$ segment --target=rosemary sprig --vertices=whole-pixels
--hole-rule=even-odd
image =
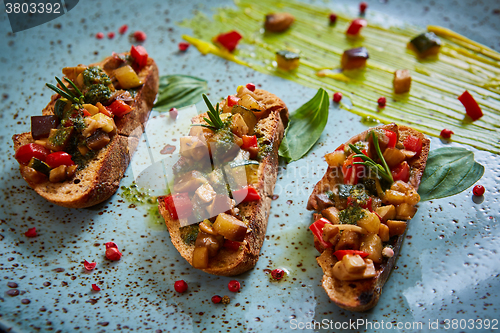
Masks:
[[[55,77],[56,80],[61,87],[61,88],[58,87],[48,83],[45,85],[63,97],[77,104],[83,104],[84,102],[84,97],[82,93],[76,86],[72,81],[67,78],[65,78],[66,81],[70,83],[70,84],[75,90],[74,92],[67,88],[65,84],[57,77]]]
[[[207,113],[207,114],[209,118],[204,117],[203,119],[208,123],[208,125],[204,124],[193,124],[193,126],[200,126],[208,128],[214,131],[215,131],[224,127],[224,125],[220,117],[219,103],[216,104],[216,108],[215,109],[208,98],[205,94],[201,94],[206,104],[209,109]]]
[[[394,181],[391,172],[384,158],[379,145],[378,138],[373,130],[371,133],[376,152],[383,165],[381,165],[375,162],[369,157],[362,153],[358,148],[351,144],[348,146],[356,153],[355,158],[357,157],[361,158],[364,162],[353,162],[353,164],[360,165],[364,165],[370,168],[375,171],[377,175],[379,175],[383,178],[391,183],[395,182]]]

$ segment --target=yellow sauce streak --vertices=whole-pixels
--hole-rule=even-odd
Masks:
[[[411,126],[429,135],[438,136],[443,128],[454,130],[453,141],[469,145],[498,154],[500,150],[500,53],[448,29],[436,26],[426,27],[441,37],[442,45],[439,56],[421,60],[411,51],[407,49],[407,42],[425,30],[406,26],[385,28],[369,22],[358,38],[347,38],[345,32],[352,18],[337,12],[337,24],[329,27],[328,20],[330,9],[294,1],[252,0],[235,0],[236,7],[219,8],[212,20],[200,13],[180,24],[192,29],[194,37],[182,36],[189,42],[196,46],[202,54],[210,53],[266,74],[278,76],[315,89],[323,88],[330,93],[339,91],[351,97],[353,106],[348,110],[361,116],[374,118],[383,123],[394,122]],[[364,70],[339,72],[340,59],[344,50],[364,45],[368,49],[370,57]],[[268,33],[263,30],[264,15],[273,12],[287,12],[295,16],[295,22],[289,30],[283,33]],[[285,72],[277,69],[275,63],[275,52],[284,49],[300,51],[301,65],[296,70]],[[231,53],[209,42],[218,34],[236,29],[243,37],[235,51]],[[457,99],[466,89],[472,94],[482,109],[484,116],[473,122],[465,116],[465,109]],[[392,83],[393,73],[398,69],[409,69],[412,76],[412,85],[410,93],[394,95]],[[377,99],[381,96],[387,97],[387,107],[378,109]]]

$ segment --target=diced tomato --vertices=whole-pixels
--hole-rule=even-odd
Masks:
[[[466,90],[462,95],[458,97],[459,101],[463,104],[466,110],[466,114],[473,120],[477,120],[483,116],[483,113],[477,102],[475,100],[473,96]]]
[[[351,156],[345,160],[343,165],[342,170],[344,177],[344,184],[356,185],[358,183],[359,179],[359,173],[363,170],[364,166],[362,165],[357,165],[352,163],[357,162],[362,162],[363,160],[359,157],[354,158],[351,154]],[[363,151],[364,154],[367,155],[366,151]]]
[[[34,157],[44,162],[46,161],[47,156],[50,152],[50,150],[41,145],[34,143],[30,143],[22,146],[15,152],[15,157],[18,162],[23,165],[27,165],[33,157]]]
[[[137,64],[138,68],[140,69],[146,66],[148,58],[148,54],[146,50],[143,46],[140,45],[136,46],[132,45],[130,52],[131,55],[134,59],[134,63]]]
[[[189,198],[188,193],[179,193],[167,196],[164,200],[166,206],[170,213],[171,217],[175,220],[181,218],[186,218],[190,216],[193,212],[193,206]]]
[[[233,198],[237,203],[253,201],[257,201],[261,199],[260,195],[254,187],[250,185],[248,185],[239,190],[233,191],[232,194]]]
[[[359,255],[363,258],[369,256],[369,253],[363,251],[355,250],[337,250],[332,254],[336,256],[338,260],[342,260],[343,257],[348,254],[355,255]]]
[[[312,223],[309,228],[324,248],[329,248],[333,246],[334,245],[329,242],[327,242],[323,240],[323,229],[326,224],[332,224],[330,221],[324,218],[322,218]]]
[[[346,145],[342,144],[336,149],[334,150],[336,151],[344,151],[345,146]]]
[[[132,109],[130,105],[121,100],[115,100],[114,102],[107,107],[107,110],[111,112],[114,116],[121,117],[127,114],[132,111]]]
[[[227,33],[223,33],[218,35],[215,39],[215,40],[230,52],[233,52],[237,46],[242,37],[237,31],[234,30]]]
[[[72,157],[71,155],[67,153],[62,151],[58,151],[50,154],[46,157],[46,161],[45,161],[51,168],[55,168],[61,166],[59,165],[63,165],[70,166],[76,164],[72,161]]]
[[[250,157],[252,158],[256,158],[258,154],[259,148],[257,139],[256,135],[252,136],[243,135],[242,137],[243,143],[241,147],[241,148],[250,152]]]
[[[393,148],[396,146],[397,140],[397,134],[394,132],[389,130],[385,130],[385,133],[388,138],[389,138],[389,142],[388,143],[387,148]]]
[[[237,251],[241,245],[241,243],[239,242],[233,241],[228,239],[224,239],[223,247],[224,247],[232,251]]]
[[[398,166],[394,168],[391,172],[392,176],[395,182],[396,181],[401,180],[401,181],[408,182],[410,174],[410,169],[409,164],[405,161]]]
[[[346,32],[346,34],[351,35],[357,35],[363,27],[367,26],[367,22],[366,20],[361,18],[357,18],[352,21]]]
[[[420,138],[410,135],[404,140],[403,144],[405,148],[406,149],[414,152],[417,154],[414,156],[419,156],[421,152],[422,148],[422,141]]]
[[[231,107],[237,105],[239,100],[241,99],[237,97],[232,95],[229,95],[227,98],[227,103],[229,107]]]
[[[85,109],[82,109],[83,114],[85,117],[92,116],[92,114]]]

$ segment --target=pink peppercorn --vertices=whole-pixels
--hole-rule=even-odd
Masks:
[[[145,41],[147,37],[147,35],[142,31],[137,31],[133,33],[133,37],[134,37],[136,41],[141,42]]]
[[[256,88],[255,84],[251,83],[247,83],[249,84],[246,84],[246,88],[251,91],[254,92]]]
[[[336,23],[337,19],[337,15],[333,13],[332,12],[329,16],[329,23],[330,25],[334,25]]]
[[[94,36],[98,39],[103,39],[104,37],[104,33],[100,32],[98,33]]]
[[[183,52],[187,50],[189,48],[190,44],[186,42],[180,42],[178,45],[179,51]]]
[[[481,185],[476,185],[473,189],[473,194],[476,196],[482,196],[485,192],[485,188]]]
[[[386,98],[383,96],[381,97],[377,100],[378,106],[382,108],[386,106]]]
[[[179,280],[174,283],[174,288],[177,292],[181,293],[185,293],[183,292],[187,291],[188,287],[187,283],[183,280]]]
[[[126,32],[128,29],[128,25],[124,24],[126,25],[122,25],[119,29],[119,33],[122,34],[126,33]]]
[[[449,139],[454,132],[451,130],[447,129],[443,129],[440,134],[441,137],[445,139]]]
[[[333,97],[333,101],[337,103],[339,103],[341,101],[342,97],[343,97],[341,92],[338,92],[334,93]]]

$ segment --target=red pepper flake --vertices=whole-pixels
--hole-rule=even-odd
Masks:
[[[142,31],[137,31],[133,33],[133,37],[134,37],[136,41],[141,42],[145,41],[147,37],[147,35]]]
[[[365,2],[361,2],[359,5],[360,14],[363,15],[364,15],[366,10],[368,6],[369,5]]]
[[[218,295],[214,295],[213,297],[212,295],[211,301],[216,304],[220,303],[222,301],[222,297]]]
[[[128,29],[128,25],[125,24],[123,25],[119,28],[119,33],[123,35],[124,34],[125,34]]]
[[[86,270],[90,271],[94,269],[96,267],[96,263],[94,262],[88,262],[86,259],[84,262],[84,266]]]
[[[190,44],[186,42],[180,42],[178,45],[179,51],[184,52],[189,48]]]
[[[102,289],[100,287],[95,284],[92,284],[92,289],[95,291],[99,291]]]
[[[249,84],[246,84],[246,88],[251,91],[254,92],[256,88],[255,84],[251,83],[247,83]]]
[[[333,100],[335,103],[339,103],[341,100],[343,96],[341,92],[337,92],[336,93],[335,92],[333,96]]]
[[[445,139],[449,139],[454,132],[451,130],[447,129],[443,129],[440,134],[441,137]]]
[[[104,33],[100,32],[99,32],[94,36],[98,39],[103,39],[104,37]]]
[[[241,288],[241,284],[236,280],[232,280],[228,283],[228,287],[229,291],[234,292],[238,292],[240,289]]]
[[[476,196],[482,196],[485,192],[485,188],[481,185],[476,185],[473,189],[473,194]]]
[[[35,237],[37,236],[36,227],[32,227],[34,228],[29,228],[28,231],[25,232],[25,236],[28,237]]]
[[[383,96],[381,97],[377,100],[378,106],[382,108],[386,106],[386,98]]]
[[[109,39],[113,39],[115,37],[115,33],[113,32],[109,32],[107,35]]]
[[[329,25],[335,25],[335,24],[337,20],[337,15],[335,13],[331,13],[329,16]]]
[[[279,269],[279,268],[271,271],[271,275],[273,279],[277,280],[281,280],[285,275],[285,271],[283,269]]]
[[[174,288],[177,292],[182,293],[186,292],[188,288],[188,287],[187,283],[183,280],[179,280],[174,283]]]
[[[175,120],[177,118],[178,114],[178,110],[175,108],[171,108],[169,111],[169,116],[173,119]]]
[[[237,105],[239,100],[241,99],[237,97],[232,95],[229,95],[227,98],[227,103],[229,107],[231,107]]]

